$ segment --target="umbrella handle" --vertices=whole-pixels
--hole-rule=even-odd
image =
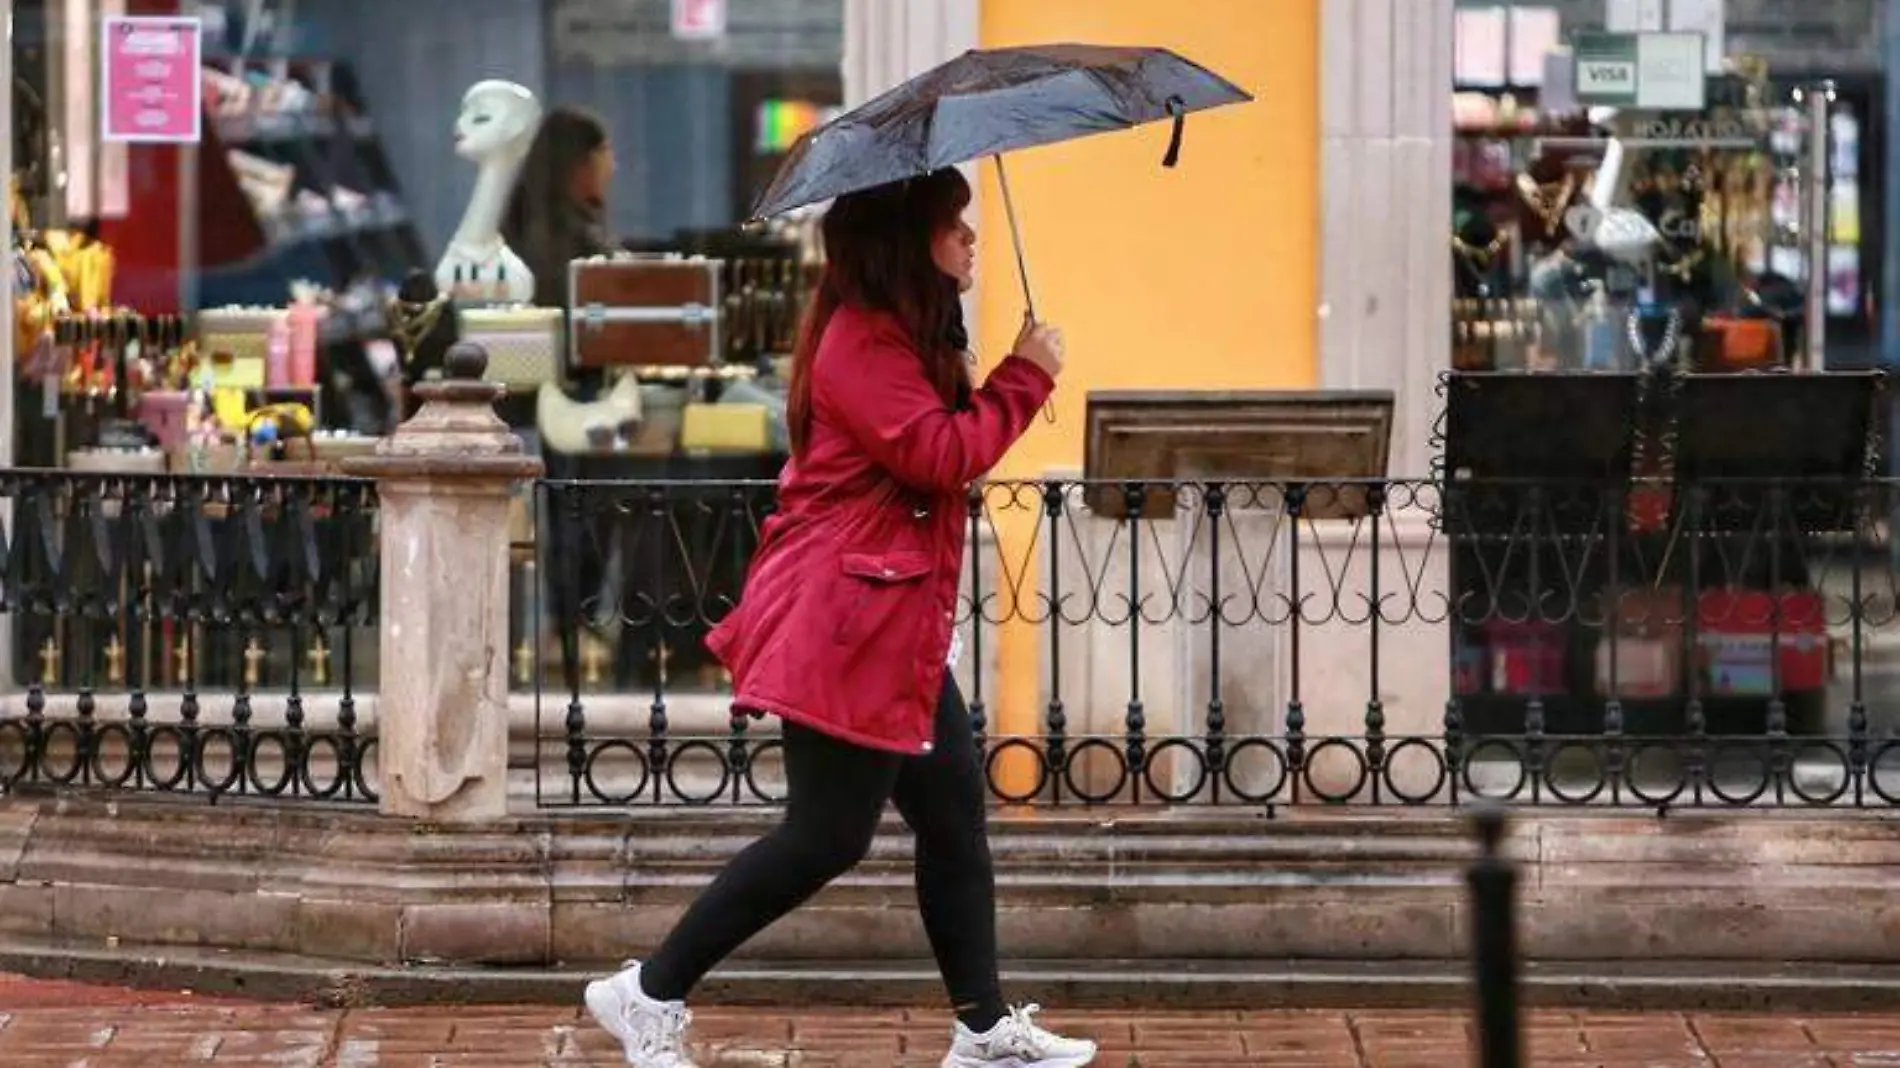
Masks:
[[[998,154],[994,158],[1019,273],[1026,310],[1032,320],[1037,320],[1033,295],[1023,244],[1002,155]]]
[[[1002,156],[998,154],[994,158],[1017,263],[1027,314],[1032,323],[1038,321],[1023,244]],[[1044,403],[1043,415],[1046,422],[1052,424],[1056,423],[1056,414],[1052,400]]]

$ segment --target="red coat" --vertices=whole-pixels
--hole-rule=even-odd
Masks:
[[[1025,430],[1053,390],[1053,380],[1032,362],[1010,356],[973,393],[972,410],[952,411],[927,380],[920,357],[895,317],[862,309],[840,308],[821,338],[813,370],[813,425],[804,452],[785,465],[778,484],[778,510],[765,522],[739,605],[708,637],[708,647],[733,673],[738,708],[774,714],[856,744],[910,754],[928,752],[954,619],[968,518],[966,488],[992,468]]]

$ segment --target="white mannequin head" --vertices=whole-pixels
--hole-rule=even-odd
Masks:
[[[455,125],[455,150],[460,157],[479,164],[500,161],[517,161],[526,154],[541,118],[542,109],[533,92],[518,84],[501,80],[485,80],[475,84],[466,93]]]

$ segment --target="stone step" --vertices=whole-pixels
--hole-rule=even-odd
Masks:
[[[0,940],[0,971],[33,977],[349,1007],[445,1004],[578,1004],[581,985],[598,973],[562,968],[367,967],[285,954],[217,952],[173,946],[77,944]],[[1320,960],[1217,962],[1156,958],[1137,961],[1006,961],[1002,978],[1010,993],[1067,1009],[1312,1009],[1376,1007],[1385,1010],[1465,1007],[1472,997],[1464,961],[1347,962]],[[1733,962],[1613,963],[1548,961],[1525,964],[1521,992],[1526,1005],[1604,1011],[1890,1012],[1900,1007],[1900,977],[1887,965],[1768,965]],[[791,965],[740,964],[715,971],[700,988],[695,1000],[713,1006],[935,1007],[943,998],[937,974],[928,962],[809,961]]]
[[[774,812],[664,811],[521,817],[478,826],[416,824],[337,806],[65,796],[0,802],[0,936],[134,941],[325,955],[344,966],[452,962],[535,967],[563,961],[604,965],[654,945],[730,857],[778,818]],[[1468,943],[1463,872],[1473,847],[1457,814],[1290,811],[1273,820],[1249,813],[1126,809],[1027,816],[1000,811],[992,823],[1002,943],[1033,959],[1109,961],[1158,957],[1237,962],[1320,959],[1366,963],[1455,959]],[[1523,813],[1507,845],[1520,864],[1520,944],[1528,954],[1555,960],[1884,962],[1900,956],[1900,823],[1848,812],[1725,817]],[[744,948],[745,966],[801,968],[827,958],[907,963],[928,953],[915,911],[908,836],[893,818],[865,863]]]

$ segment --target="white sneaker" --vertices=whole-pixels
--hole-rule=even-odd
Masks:
[[[1038,1026],[1033,1022],[1033,1015],[1040,1011],[1040,1006],[1031,1005],[1014,1009],[986,1033],[979,1035],[960,1022],[955,1025],[953,1047],[942,1062],[942,1068],[1081,1068],[1094,1060],[1098,1049],[1092,1041],[1061,1037]]]
[[[629,961],[621,972],[604,979],[590,982],[585,991],[585,1006],[600,1026],[621,1042],[627,1064],[636,1068],[696,1068],[684,1050],[684,1037],[692,1016],[680,1001],[664,1002],[652,998],[645,993],[640,980],[641,964]]]

